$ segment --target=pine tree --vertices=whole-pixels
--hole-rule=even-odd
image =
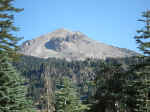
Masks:
[[[96,89],[95,100],[93,102],[93,106],[91,111],[94,112],[104,112],[109,111],[113,112],[120,111],[126,111],[126,108],[124,100],[124,92],[123,92],[125,81],[125,76],[123,68],[119,65],[121,64],[104,63],[100,66],[100,70],[99,68],[96,73],[96,77],[95,81],[97,90]]]
[[[27,89],[24,85],[24,83],[23,78],[19,76],[19,75],[16,71],[8,61],[8,60],[7,56],[0,58],[0,112],[32,112],[31,106],[31,102],[28,101],[30,100],[26,100],[26,89]]]
[[[44,77],[44,89],[45,89],[44,93],[45,91],[44,98],[46,105],[45,104],[46,108],[46,112],[54,112],[55,108],[54,110],[54,106],[53,103],[54,105],[53,99],[54,101],[53,94],[52,85],[52,81],[50,77],[50,73],[52,73],[52,71],[50,71],[50,68],[47,63],[44,67],[44,69],[45,69],[43,74],[42,74]]]
[[[134,75],[133,79],[130,84],[131,88],[135,90],[135,97],[136,101],[135,103],[136,105],[134,111],[139,112],[149,112],[150,110],[150,103],[149,99],[150,85],[150,52],[150,40],[149,42],[150,36],[150,11],[148,10],[144,12],[143,13],[142,15],[143,19],[142,19],[137,20],[142,22],[146,25],[140,30],[137,30],[138,35],[136,36],[135,37],[136,41],[138,45],[139,50],[143,52],[143,56],[141,57],[139,57],[140,63],[139,63],[135,65],[134,66],[132,70],[133,75]]]
[[[15,59],[19,56],[18,55],[16,52],[18,49],[17,42],[21,39],[12,34],[12,32],[18,31],[18,28],[14,26],[14,13],[20,12],[23,9],[20,9],[13,7],[12,2],[13,4],[14,0],[0,0],[0,52],[1,56],[3,53],[3,55],[8,54],[10,59]]]
[[[56,92],[56,112],[83,112],[87,109],[88,111],[88,107],[87,105],[83,105],[80,100],[80,98],[79,98],[75,89],[69,78],[65,77],[62,81],[58,81],[57,84],[58,91],[57,89]]]
[[[138,47],[145,55],[150,56],[150,40],[149,42],[150,36],[150,10],[145,11],[147,12],[143,12],[142,17],[144,18],[142,19],[137,20],[140,21],[144,23],[145,24],[144,28],[140,29],[142,30],[137,30],[137,33],[140,35],[136,36],[135,37],[136,41],[138,45]]]
[[[28,89],[24,86],[24,82],[23,77],[20,76],[10,63],[18,58],[17,50],[18,50],[17,42],[21,39],[12,34],[19,29],[18,28],[14,26],[14,13],[20,12],[23,9],[20,9],[13,7],[13,4],[14,0],[0,0],[0,112],[30,112],[32,111],[30,103],[30,101],[26,99],[26,89]]]
[[[150,107],[149,103],[149,99],[148,96],[150,88],[150,86],[149,73],[150,73],[148,69],[149,69],[149,67],[143,66],[143,63],[139,63],[141,64],[137,64],[132,66],[130,66],[131,71],[130,69],[127,74],[128,74],[128,79],[130,79],[126,82],[128,82],[125,89],[126,93],[127,97],[128,95],[127,103],[131,111],[132,110],[134,112],[149,112],[150,110],[149,105]]]

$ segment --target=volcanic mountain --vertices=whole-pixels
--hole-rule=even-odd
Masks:
[[[84,60],[87,58],[101,59],[105,59],[109,57],[112,58],[120,58],[129,57],[137,55],[135,52],[124,48],[120,48],[105,44],[91,39],[87,36],[84,34],[80,32],[75,32],[64,29],[59,29],[51,33],[46,34],[32,40],[28,40],[24,42],[21,46],[21,50],[20,52],[25,55],[33,56],[43,58],[48,58],[52,57],[64,59],[69,60]]]

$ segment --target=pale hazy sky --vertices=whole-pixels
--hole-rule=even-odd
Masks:
[[[17,7],[24,8],[24,11],[19,14],[16,15],[15,24],[20,27],[20,32],[19,30],[18,35],[24,37],[24,40],[29,40],[36,37],[46,33],[51,32],[59,28],[64,28],[75,31],[80,31],[84,33],[93,39],[102,42],[112,45],[114,45],[122,48],[126,48],[134,50],[138,50],[136,48],[135,40],[133,38],[136,34],[136,30],[141,28],[142,24],[141,23],[136,21],[137,19],[141,18],[141,12],[142,12],[149,8],[150,10],[150,0],[16,0],[15,5]]]

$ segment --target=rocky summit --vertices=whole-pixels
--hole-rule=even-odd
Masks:
[[[112,58],[120,58],[129,57],[137,55],[135,52],[124,48],[120,48],[105,44],[91,39],[87,36],[80,32],[75,32],[64,29],[59,29],[51,33],[46,34],[32,40],[28,40],[24,42],[21,46],[21,50],[20,52],[25,55],[33,56],[43,58],[48,58],[52,57],[64,59],[69,60],[67,61],[74,60],[84,60],[87,58],[101,59]]]

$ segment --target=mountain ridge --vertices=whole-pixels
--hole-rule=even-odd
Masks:
[[[62,28],[52,32],[30,40],[25,41],[21,46],[21,50],[20,52],[25,55],[33,56],[43,58],[48,58],[53,57],[62,59],[64,58],[67,60],[84,60],[87,58],[101,59],[112,58],[118,58],[129,57],[134,56],[139,54],[135,52],[125,48],[121,48],[110,45],[93,40],[84,34],[78,31],[70,31],[63,28]]]

